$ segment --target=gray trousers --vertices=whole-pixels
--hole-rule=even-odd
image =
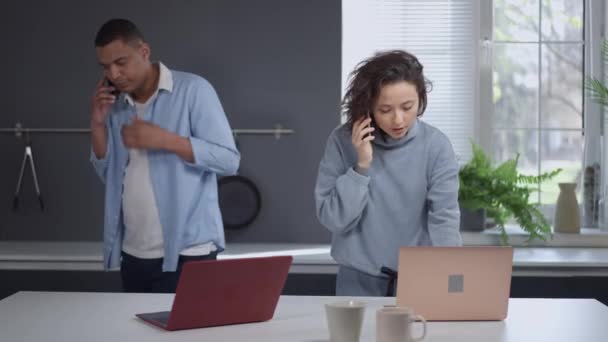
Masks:
[[[390,278],[388,277],[373,276],[345,266],[340,266],[338,272],[336,282],[336,296],[386,296],[389,287]],[[392,295],[394,296],[394,291]]]

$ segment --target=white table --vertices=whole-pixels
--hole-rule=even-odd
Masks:
[[[171,304],[173,295],[162,294],[84,293],[21,292],[0,301],[0,340],[15,342],[43,341],[54,342],[163,341],[179,342],[184,341],[265,341],[294,341],[319,342],[328,340],[328,335],[323,304],[342,299],[338,297],[281,297],[274,318],[269,322],[169,332],[146,324],[134,317],[134,313],[167,310]],[[500,341],[570,342],[574,341],[597,342],[608,342],[608,308],[595,300],[579,299],[511,299],[508,318],[501,322],[429,322],[427,341],[473,342]],[[361,341],[373,341],[375,337],[375,310],[383,305],[394,304],[394,298],[357,298],[368,303]],[[416,333],[421,327],[416,322]]]
[[[63,242],[1,241],[0,246],[0,270],[74,270],[101,271],[103,267],[102,260],[102,244],[98,242]],[[594,276],[608,276],[608,248],[542,247],[516,247],[514,251],[513,276],[541,276],[545,277]],[[294,260],[289,273],[310,274],[335,274],[338,266],[329,254],[330,246],[325,244],[314,244],[243,243],[239,244],[228,244],[226,250],[220,254],[219,259],[272,255],[294,255]]]

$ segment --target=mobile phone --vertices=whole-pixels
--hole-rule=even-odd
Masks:
[[[110,87],[114,87],[114,90],[113,90],[109,93],[113,95],[116,97],[120,94],[120,92],[109,79],[105,78],[105,86]]]
[[[366,116],[367,118],[371,118],[371,120],[368,126],[366,127],[375,127],[374,121],[372,116],[370,115],[372,114],[368,112]],[[363,137],[366,138],[372,135],[371,131],[370,133],[368,133]]]

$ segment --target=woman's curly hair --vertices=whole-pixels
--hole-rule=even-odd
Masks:
[[[372,57],[359,63],[350,75],[350,82],[343,100],[342,105],[343,110],[347,117],[347,122],[351,124],[373,112],[373,108],[383,86],[401,81],[409,82],[415,86],[419,97],[419,102],[418,117],[423,114],[427,106],[427,87],[429,92],[431,88],[431,83],[423,76],[423,67],[415,56],[407,52],[400,50],[393,50],[379,53]]]

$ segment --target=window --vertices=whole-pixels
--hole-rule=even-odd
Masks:
[[[493,96],[492,100],[493,112],[491,132],[493,137],[491,149],[494,159],[499,162],[519,155],[519,168],[524,174],[535,175],[557,168],[562,168],[563,172],[553,180],[540,185],[540,190],[532,201],[547,205],[555,204],[559,191],[558,182],[581,182],[583,147],[583,88],[585,51],[584,0],[494,0],[492,80]],[[578,185],[580,200],[582,186]]]

